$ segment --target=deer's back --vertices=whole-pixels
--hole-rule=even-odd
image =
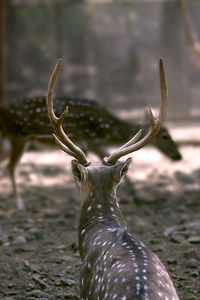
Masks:
[[[89,144],[90,142],[108,145],[109,144],[119,144],[129,138],[131,134],[131,128],[129,124],[120,120],[109,112],[95,101],[84,99],[68,97],[57,97],[54,101],[54,110],[58,117],[68,105],[69,110],[63,124],[64,129],[70,138],[75,142],[79,143],[83,141]],[[1,126],[6,134],[26,138],[31,136],[36,137],[52,136],[52,128],[47,114],[45,97],[36,97],[34,98],[24,98],[17,101],[8,103],[5,105],[1,105],[0,110],[0,120]]]
[[[140,300],[177,300],[178,298],[170,278],[161,262],[156,255],[151,252],[144,244],[136,240],[124,229],[120,227],[105,227],[103,228],[93,230],[93,239],[90,231],[90,240],[92,240],[87,250],[87,255],[84,255],[81,274],[81,299],[114,299],[131,300],[135,299]],[[87,245],[87,237],[85,243]]]

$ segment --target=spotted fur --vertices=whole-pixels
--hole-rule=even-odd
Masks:
[[[118,163],[113,166],[108,166],[102,163],[91,164],[85,168],[76,161],[72,161],[72,171],[74,175],[75,181],[80,190],[81,200],[82,204],[79,229],[79,248],[82,261],[80,281],[80,292],[81,300],[109,300],[113,299],[130,300],[179,300],[178,296],[171,280],[164,266],[156,255],[141,242],[135,239],[127,229],[122,215],[116,195],[116,188],[122,178],[126,173],[131,160],[129,159],[124,163]]]
[[[127,173],[131,160],[129,157],[125,162],[119,163],[118,159],[141,148],[153,139],[156,135],[165,118],[167,102],[167,88],[164,67],[162,59],[160,59],[159,64],[161,95],[162,104],[158,118],[156,121],[150,108],[149,113],[151,124],[150,129],[143,139],[139,140],[141,131],[137,134],[108,157],[105,157],[101,163],[91,163],[87,158],[80,148],[73,143],[62,129],[63,114],[57,119],[55,118],[52,97],[52,93],[58,71],[62,60],[58,61],[52,73],[49,83],[47,93],[47,105],[49,118],[54,129],[54,135],[56,142],[63,151],[76,158],[72,163],[72,172],[76,183],[80,191],[81,205],[81,211],[79,227],[79,249],[82,262],[80,280],[81,284],[80,295],[81,300],[106,300],[110,299],[133,300],[179,300],[177,294],[170,278],[164,267],[156,255],[146,248],[144,244],[136,240],[128,231],[125,225],[116,196],[116,188]]]
[[[66,106],[69,106],[69,111],[64,121],[63,126],[65,131],[69,137],[86,151],[90,151],[96,154],[102,159],[107,154],[106,148],[113,146],[119,146],[128,140],[141,128],[148,128],[148,125],[132,124],[118,118],[96,102],[91,100],[71,97],[56,97],[54,100],[54,109],[59,116]],[[37,97],[33,98],[23,98],[0,106],[0,126],[5,136],[14,137],[32,142],[36,141],[43,143],[47,142],[53,144],[52,131],[51,125],[48,118],[46,107],[45,97]],[[162,127],[157,136],[153,139],[152,144],[167,156],[173,160],[177,160],[181,159],[181,155],[178,150],[176,145],[169,134],[166,128]]]
[[[102,106],[95,101],[84,99],[68,97],[58,97],[54,99],[54,108],[57,115],[60,115],[66,106],[70,107],[63,124],[63,127],[69,138],[78,145],[86,152],[93,152],[102,159],[108,154],[107,148],[113,146],[118,146],[129,140],[131,136],[137,132],[140,127],[138,124],[131,124],[118,118],[110,113]],[[0,104],[0,129],[2,136],[8,139],[10,143],[10,150],[6,150],[0,154],[0,160],[10,155],[9,164],[9,172],[13,189],[13,193],[16,199],[18,208],[23,210],[23,202],[20,197],[17,187],[15,176],[16,167],[28,144],[31,143],[39,143],[43,145],[54,146],[55,144],[52,135],[52,129],[47,114],[45,97],[37,97],[33,98],[25,98],[19,99],[14,102]],[[155,147],[173,160],[179,160],[181,157],[176,145],[165,128],[163,126],[152,142]]]

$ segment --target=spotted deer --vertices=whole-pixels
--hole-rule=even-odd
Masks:
[[[52,74],[49,84],[47,94],[47,104],[48,114],[53,128],[55,141],[63,151],[75,158],[72,162],[72,172],[76,183],[80,191],[81,205],[81,213],[78,233],[79,235],[79,250],[82,262],[80,280],[80,300],[109,300],[113,299],[122,300],[179,300],[178,296],[171,280],[164,266],[156,255],[152,252],[141,242],[135,239],[127,230],[119,205],[116,195],[116,189],[120,182],[127,172],[132,158],[128,158],[125,162],[119,162],[120,158],[137,150],[143,147],[151,141],[157,134],[165,118],[167,101],[167,89],[163,63],[160,59],[160,79],[162,102],[160,113],[158,119],[155,119],[149,105],[150,128],[145,136],[141,138],[141,129],[127,142],[110,155],[103,158],[102,162],[95,163],[91,163],[83,151],[71,141],[63,129],[62,124],[68,109],[67,106],[59,118],[54,114],[52,95],[55,82],[60,65],[59,60]]]
[[[198,64],[199,66],[200,64],[200,44],[198,41],[198,39],[193,26],[185,4],[186,1],[184,0],[178,0],[178,2],[185,29],[188,39],[191,49],[195,57]]]
[[[102,106],[96,102],[91,100],[71,97],[56,97],[54,101],[55,112],[59,114],[63,111],[67,104],[69,111],[63,123],[63,126],[67,134],[73,141],[79,145],[84,152],[92,152],[102,159],[108,154],[107,148],[113,146],[118,146],[128,140],[129,140],[132,134],[137,132],[140,127],[138,123],[132,123],[119,119]],[[5,102],[0,105],[0,130],[4,138],[9,139],[10,148],[0,150],[0,161],[9,157],[9,163],[8,168],[13,190],[13,194],[19,209],[23,209],[24,205],[19,193],[16,181],[16,168],[24,152],[29,144],[39,144],[49,146],[54,146],[55,144],[52,134],[52,128],[47,114],[45,97],[36,97],[32,98],[23,98],[19,99],[14,102]],[[178,150],[177,146],[171,137],[166,128],[162,126],[158,134],[151,142],[157,149],[173,160],[177,160],[181,159],[181,155]],[[147,125],[143,124],[142,128],[148,129]]]

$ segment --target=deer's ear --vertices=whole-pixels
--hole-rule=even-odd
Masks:
[[[79,163],[77,160],[72,160],[71,164],[72,166],[72,171],[75,181],[80,188],[81,186],[81,185],[85,177],[86,172],[85,167],[80,164]]]
[[[118,183],[122,180],[127,173],[131,162],[131,158],[128,158],[125,162],[121,163],[116,166],[115,167],[115,178]]]

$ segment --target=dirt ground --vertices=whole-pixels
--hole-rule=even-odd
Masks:
[[[0,299],[10,300],[19,299],[35,300],[60,299],[79,299],[79,275],[80,261],[77,240],[77,231],[80,210],[78,193],[74,184],[70,170],[70,157],[58,150],[46,151],[39,152],[27,152],[23,157],[19,167],[17,179],[26,207],[26,212],[18,212],[15,208],[11,193],[11,189],[9,179],[5,171],[6,163],[1,164],[0,175]],[[129,175],[137,190],[140,203],[134,203],[130,191],[122,184],[118,191],[118,195],[121,201],[121,209],[130,231],[156,253],[165,265],[175,285],[181,300],[200,300],[200,294],[200,158],[200,147],[182,146],[180,150],[183,156],[183,161],[173,163],[153,148],[145,148],[132,155],[133,161]]]

